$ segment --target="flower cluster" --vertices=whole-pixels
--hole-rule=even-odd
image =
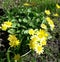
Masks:
[[[47,41],[49,34],[48,32],[42,29],[39,30],[35,29],[37,30],[30,29],[29,32],[30,35],[32,35],[30,39],[30,45],[29,43],[30,49],[32,49],[36,51],[36,53],[40,54],[43,53],[44,49],[44,47],[47,43]]]
[[[50,10],[45,10],[45,14],[49,16],[51,15],[51,14]],[[58,13],[54,13],[53,16],[58,17],[60,15]],[[56,6],[58,10],[60,7],[57,3]]]
[[[20,43],[18,39],[17,39],[15,35],[9,35],[8,39],[10,42],[9,43],[10,47],[15,47],[19,45]]]

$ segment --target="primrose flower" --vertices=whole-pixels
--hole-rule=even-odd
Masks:
[[[20,55],[19,54],[15,54],[14,59],[15,60],[19,60],[20,59]]]
[[[37,47],[35,49],[36,53],[39,55],[43,53],[44,51],[44,47],[40,46],[42,45],[37,45]]]
[[[60,9],[60,5],[56,4],[56,6],[59,10]]]
[[[30,35],[34,35],[35,31],[33,29],[29,29],[29,33]]]
[[[6,28],[10,28],[12,25],[12,23],[8,21],[7,21],[3,23],[1,29],[5,31],[8,29]]]
[[[48,16],[49,15],[51,14],[50,11],[50,10],[45,10],[45,12]]]
[[[8,39],[10,42],[9,43],[10,47],[15,47],[19,45],[20,44],[19,40],[14,36],[16,35],[9,35]]]

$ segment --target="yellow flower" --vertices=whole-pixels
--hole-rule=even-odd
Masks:
[[[56,6],[59,10],[60,9],[60,5],[56,4]]]
[[[10,41],[9,43],[10,47],[15,47],[19,45],[20,44],[19,40],[15,40],[17,41]]]
[[[9,43],[10,47],[15,47],[15,41],[10,41]]]
[[[8,40],[11,41],[16,41],[17,39],[15,35],[9,35]]]
[[[50,18],[51,17],[46,17],[46,19],[49,25],[50,25],[50,29],[53,30],[55,26],[53,22]]]
[[[35,48],[36,53],[39,55],[43,53],[44,52],[44,48],[40,45],[36,45],[38,46]]]
[[[47,29],[47,26],[45,24],[41,24],[41,28],[46,29]]]
[[[14,36],[16,35],[9,35],[8,39],[10,42],[9,43],[10,47],[15,47],[19,45],[20,44],[19,40]]]
[[[49,21],[51,20],[50,17],[46,17],[46,20]]]
[[[7,25],[7,27],[11,27],[12,25],[13,24],[9,21],[7,21],[3,23]]]
[[[45,30],[41,29],[40,30],[38,36],[40,39],[43,38],[48,37],[48,34]]]
[[[15,60],[19,60],[20,59],[20,55],[19,54],[15,54],[14,59]]]
[[[32,37],[31,35],[31,40],[34,41],[40,41],[40,39],[37,35],[33,35]]]
[[[40,39],[37,35],[33,35],[32,37],[31,35],[30,45],[29,43],[30,48],[34,50],[37,46],[38,44],[39,41],[40,43]]]
[[[35,41],[30,40],[29,46],[31,50],[32,48],[33,50],[37,47],[38,43]]]
[[[19,40],[16,40],[15,43],[16,47],[17,46],[20,44]]]
[[[47,42],[46,40],[42,40],[40,43],[40,45],[44,46],[48,43]]]
[[[55,16],[56,16],[56,17],[60,15],[56,14],[58,13],[52,15]]]
[[[1,29],[5,31],[8,29],[6,28],[10,28],[12,25],[12,23],[8,21],[7,21],[3,23]]]
[[[35,31],[32,29],[30,29],[29,32],[30,35],[34,35]]]
[[[2,25],[1,29],[5,31],[7,30],[7,28],[6,24],[2,24]]]
[[[50,11],[50,10],[45,10],[45,12],[48,16],[49,15],[51,14]]]
[[[24,6],[30,6],[30,4],[28,3],[24,3]]]

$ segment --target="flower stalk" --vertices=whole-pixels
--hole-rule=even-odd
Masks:
[[[8,48],[7,53],[7,62],[11,62],[10,59],[10,50],[9,49],[11,48]]]

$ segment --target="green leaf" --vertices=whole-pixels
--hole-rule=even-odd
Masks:
[[[25,19],[24,17],[23,22],[27,23],[28,22],[26,18]]]
[[[13,23],[12,26],[12,28],[16,28],[17,24],[18,23]]]
[[[17,23],[17,28],[20,27],[20,23]]]
[[[14,22],[17,20],[15,19],[10,20],[13,22]]]
[[[26,30],[25,29],[24,34],[28,34],[28,30]]]
[[[19,18],[18,21],[21,22],[23,21]]]
[[[17,30],[16,33],[20,33],[20,30]]]
[[[13,34],[17,33],[16,32],[16,30],[14,29],[10,29],[9,28],[8,33]]]

